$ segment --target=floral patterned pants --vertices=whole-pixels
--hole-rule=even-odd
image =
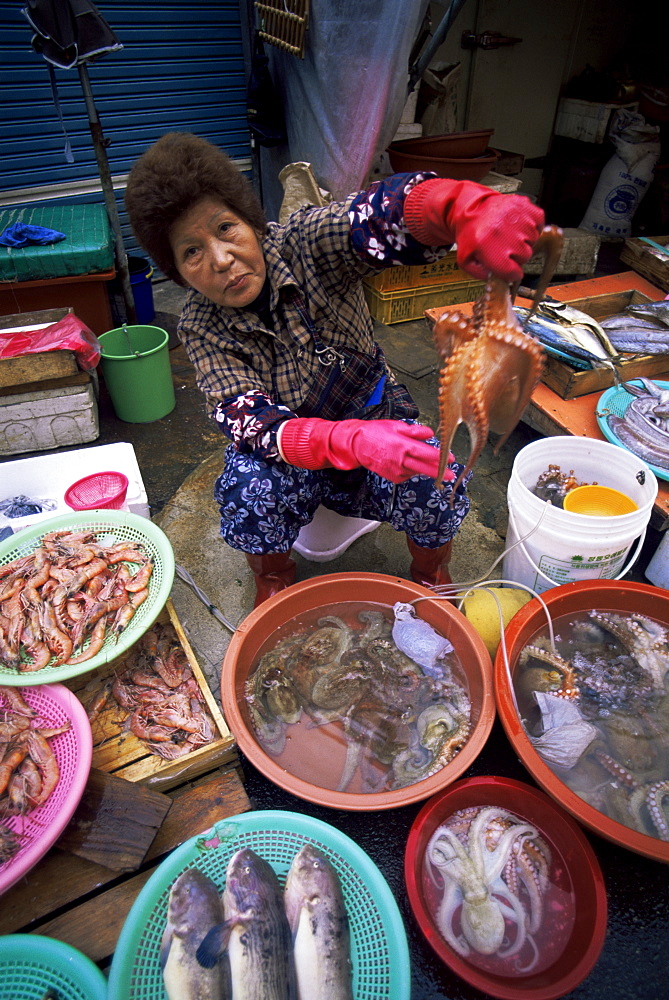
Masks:
[[[465,482],[459,486],[451,509],[452,486],[448,482],[438,491],[429,477],[416,476],[398,486],[361,467],[347,472],[334,469],[312,470],[301,469],[280,461],[267,462],[237,451],[235,445],[228,445],[225,469],[216,482],[213,494],[221,512],[221,536],[232,548],[253,554],[286,552],[291,549],[302,527],[309,523],[320,504],[345,516],[359,517],[389,523],[395,530],[404,532],[418,545],[427,548],[439,547],[454,537],[469,509],[470,504]],[[464,466],[454,462],[451,467],[457,476]]]

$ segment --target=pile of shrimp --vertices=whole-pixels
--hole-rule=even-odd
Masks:
[[[114,725],[119,732],[129,730],[154,754],[169,760],[173,760],[213,741],[217,735],[201,691],[173,625],[156,622],[131,649],[112,679],[92,681],[93,693],[86,706],[95,742]],[[104,711],[105,719],[99,718]]]
[[[0,687],[3,705],[0,709],[0,816],[23,816],[33,809],[45,804],[58,784],[60,776],[57,758],[49,742],[50,738],[68,731],[71,726],[69,720],[59,727],[40,726],[33,729],[32,724],[38,713],[27,704],[19,691],[10,687]],[[20,835],[1,823],[0,836],[0,865],[12,857],[20,847]]]
[[[153,562],[140,546],[127,541],[109,545],[100,544],[92,531],[76,532],[65,530],[46,533],[39,546],[31,553],[0,567],[0,664],[23,672],[36,671],[48,666],[72,665],[88,661],[101,650],[109,629],[118,638],[148,595]]]

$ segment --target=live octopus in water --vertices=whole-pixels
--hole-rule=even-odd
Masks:
[[[541,375],[543,365],[544,351],[539,341],[525,331],[513,311],[508,282],[490,274],[481,297],[474,304],[472,317],[453,311],[446,311],[436,318],[434,309],[425,314],[432,323],[436,349],[444,364],[439,376],[440,446],[440,464],[435,484],[441,488],[454,434],[461,422],[467,426],[470,438],[470,456],[453,489],[453,496],[458,485],[474,466],[487,440],[489,431],[501,435],[496,444],[496,452],[501,447],[517,424]],[[534,249],[546,251],[546,261],[535,295],[530,315],[541,300],[559,261],[564,239],[562,230],[553,225],[545,228]]]
[[[451,644],[434,634],[440,654],[431,674],[419,662],[433,663],[423,643],[418,651],[409,639],[408,646],[419,659],[413,659],[394,643],[391,623],[381,611],[369,610],[356,615],[362,628],[352,627],[335,614],[318,618],[314,632],[306,628],[284,638],[264,654],[245,682],[245,700],[256,739],[266,752],[278,758],[286,749],[288,728],[302,719],[309,729],[332,723],[340,726],[347,750],[336,790],[346,792],[358,770],[364,792],[403,787],[428,777],[446,765],[467,741],[471,730],[471,705],[464,687],[457,681],[444,657]]]
[[[426,858],[432,879],[443,893],[436,917],[436,922],[445,940],[459,954],[467,958],[473,950],[483,955],[495,954],[502,958],[517,957],[526,944],[530,944],[535,955],[521,971],[528,971],[536,960],[536,948],[532,937],[540,928],[543,918],[544,899],[549,883],[551,852],[535,827],[499,806],[485,806],[460,810],[436,830],[428,843]]]
[[[669,669],[669,632],[663,624],[633,611],[624,615],[609,611],[590,610],[586,617],[569,623],[562,652],[551,648],[548,640],[540,637],[521,651],[516,691],[523,701],[527,736],[545,761],[552,766],[571,789],[604,814],[639,831],[669,842],[669,771],[666,764],[669,745],[669,692],[665,683]],[[541,735],[532,735],[533,723],[526,724],[533,714],[532,701],[541,709]]]

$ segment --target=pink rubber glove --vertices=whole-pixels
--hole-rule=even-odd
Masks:
[[[279,446],[283,457],[289,464],[306,469],[320,469],[330,467],[347,470],[361,466],[396,484],[401,483],[418,474],[436,478],[439,462],[439,448],[424,443],[434,435],[430,428],[420,425],[410,425],[398,420],[383,419],[367,421],[356,419],[329,421],[318,418],[296,418],[285,421],[280,430]],[[456,475],[449,468],[444,475],[444,481],[453,481]]]
[[[545,223],[544,212],[525,196],[495,192],[474,182],[432,178],[415,186],[406,198],[404,216],[409,232],[422,244],[432,247],[457,242],[457,258],[459,266],[478,279],[485,280],[490,272],[509,282],[519,281],[523,276],[523,265],[532,257],[533,245],[541,234]]]

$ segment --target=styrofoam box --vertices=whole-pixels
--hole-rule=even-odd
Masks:
[[[132,444],[122,442],[112,444],[68,451],[0,463],[0,501],[23,495],[33,500],[55,502],[56,506],[41,513],[10,519],[0,513],[0,530],[10,527],[14,533],[33,524],[72,511],[64,499],[65,492],[73,483],[87,475],[105,471],[117,471],[125,474],[129,481],[126,501],[121,509],[149,518],[150,512],[141,474]]]
[[[0,455],[6,455],[51,449],[65,446],[82,444],[95,439],[99,436],[98,413],[93,384],[79,385],[22,393],[0,397]]]
[[[602,103],[585,101],[576,99],[562,98],[559,103],[554,129],[555,135],[593,143],[601,144],[606,137],[610,121],[613,114],[620,109],[625,109],[634,111],[638,110],[638,102],[632,102],[624,104]]]

